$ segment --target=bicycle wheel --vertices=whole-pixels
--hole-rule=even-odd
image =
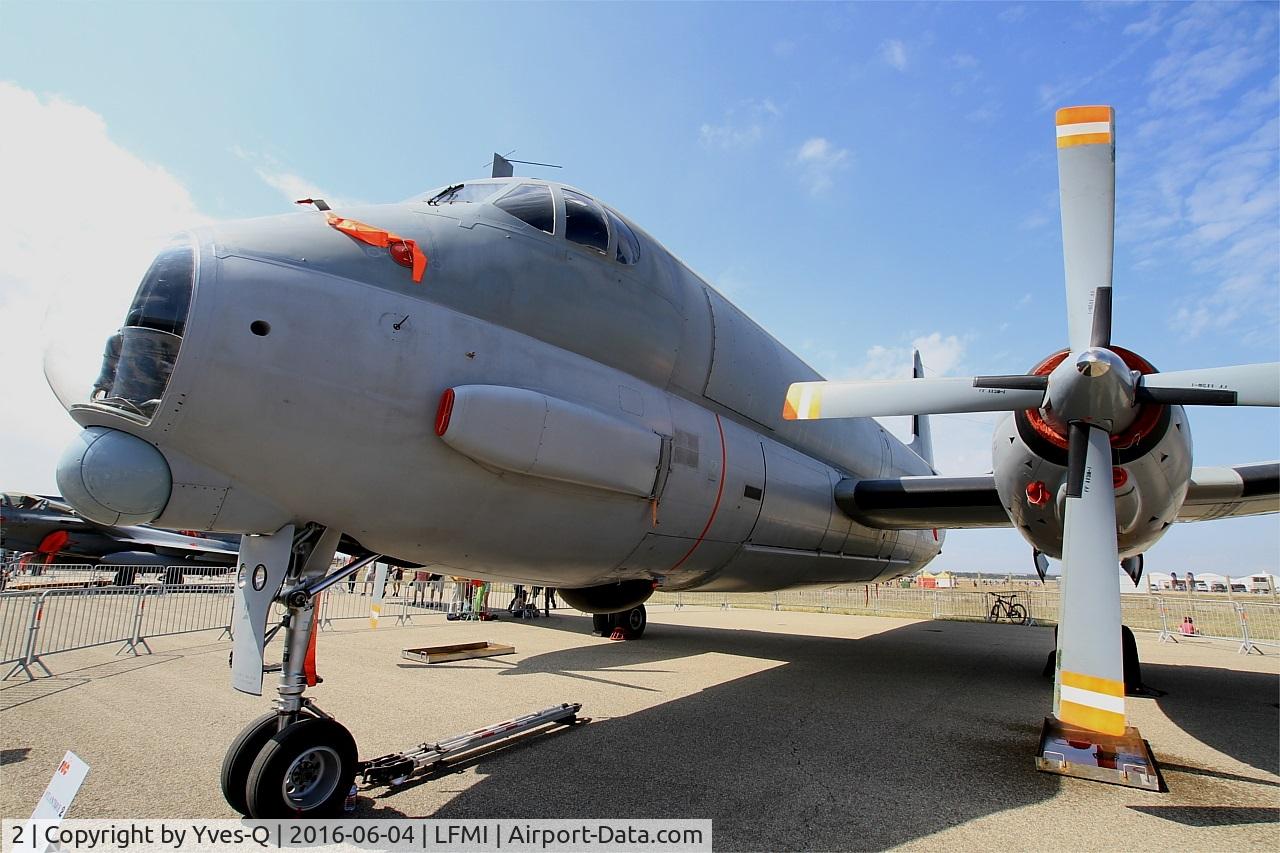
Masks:
[[[997,622],[1001,616],[1001,604],[998,602],[992,606],[987,616],[987,622]]]
[[[1010,621],[1016,624],[1026,624],[1028,621],[1028,613],[1023,605],[1016,603],[1009,608],[1009,617]]]

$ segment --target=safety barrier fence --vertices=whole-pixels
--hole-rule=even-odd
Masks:
[[[148,638],[211,630],[231,633],[234,586],[229,580],[177,584],[143,583],[127,586],[94,586],[92,576],[81,586],[62,586],[77,571],[61,567],[38,577],[59,585],[0,593],[0,666],[9,666],[4,680],[20,672],[31,678],[39,671],[50,674],[42,659],[53,654],[109,644],[120,644],[116,652],[138,654],[149,651]],[[429,582],[387,582],[378,625],[410,625],[414,615],[435,612],[470,612],[474,591],[448,581],[439,588]],[[320,596],[318,622],[322,631],[335,628],[335,621],[372,618],[373,584],[361,582],[350,587],[340,583]],[[486,605],[490,611],[506,610],[516,593],[510,584],[490,584]],[[271,619],[277,623],[285,611],[277,604]]]
[[[21,672],[31,678],[37,669],[49,673],[42,658],[56,653],[115,643],[119,654],[149,652],[148,638],[214,629],[230,634],[234,590],[230,578],[196,578],[182,584],[143,583],[129,586],[93,586],[103,569],[58,566],[37,577],[58,585],[45,588],[0,593],[0,666],[10,666],[4,679]],[[983,591],[905,588],[866,585],[828,590],[794,590],[771,593],[655,593],[653,604],[812,611],[934,619],[991,620],[995,597]],[[1182,622],[1189,616],[1197,637],[1237,642],[1241,652],[1261,652],[1260,646],[1280,646],[1280,605],[1244,600],[1213,599],[1177,594],[1165,596],[1129,594],[1121,596],[1123,621],[1133,629],[1160,632],[1160,640],[1183,640]],[[414,614],[469,611],[474,590],[447,579],[443,584],[388,580],[378,624],[391,626],[412,624]],[[373,582],[361,581],[337,584],[321,595],[318,622],[321,631],[335,628],[336,621],[371,618]],[[1056,624],[1060,598],[1056,590],[1024,589],[1001,593],[1024,608],[1028,623]],[[512,584],[491,584],[486,607],[491,611],[506,611],[516,595]],[[86,579],[82,586],[61,586],[78,577]],[[277,607],[272,619],[278,621],[284,611]],[[1008,615],[995,614],[1000,621],[1010,621]]]
[[[767,593],[658,592],[651,599],[652,603],[686,606],[794,610],[934,619],[1012,621],[1000,610],[995,611],[995,593],[978,590],[904,588],[880,585],[866,585],[824,590],[791,590]],[[1162,639],[1178,639],[1184,636],[1181,627],[1185,618],[1190,617],[1195,637],[1240,642],[1242,651],[1262,651],[1257,646],[1280,646],[1280,605],[1249,600],[1245,596],[1208,598],[1178,594],[1152,595],[1138,593],[1121,595],[1122,621],[1132,629],[1159,632]],[[1044,625],[1057,623],[1061,597],[1056,589],[999,590],[999,594],[1025,609],[1028,622]]]

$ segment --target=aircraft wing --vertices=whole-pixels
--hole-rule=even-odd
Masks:
[[[1280,512],[1280,461],[1247,465],[1215,467],[1197,467],[1193,469],[1187,495],[1177,518],[1180,522],[1208,520],[1220,518],[1266,514]]]
[[[1001,504],[992,475],[966,477],[916,476],[882,479],[845,479],[836,486],[836,503],[849,515],[863,525],[885,529],[942,529],[1012,527],[1012,522]]]
[[[110,533],[123,542],[154,547],[158,553],[190,554],[205,554],[214,559],[221,557],[230,558],[233,562],[238,552],[238,538],[206,536],[194,537],[157,529],[139,526],[110,528]]]

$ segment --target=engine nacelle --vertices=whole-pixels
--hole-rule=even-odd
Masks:
[[[1176,517],[1184,499],[1192,465],[1191,441],[1184,410],[1179,406],[1142,405],[1132,425],[1112,438],[1113,470],[1119,555],[1123,558],[1143,553],[1157,542]],[[1037,410],[1012,413],[997,426],[993,440],[994,481],[1002,503],[1018,531],[1037,550],[1059,559],[1065,522],[1065,495],[1067,475],[1067,437]],[[1128,351],[1113,346],[1131,368],[1145,374],[1155,372],[1148,362]],[[1043,375],[1060,363],[1066,354],[1064,350],[1043,361],[1032,373]]]
[[[634,579],[616,583],[576,589],[557,589],[558,596],[569,605],[583,612],[594,614],[606,614],[626,611],[638,606],[650,598],[654,590],[652,581],[641,579]]]

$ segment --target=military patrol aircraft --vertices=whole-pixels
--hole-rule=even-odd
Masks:
[[[1069,703],[1116,712],[1110,640],[1089,644],[1090,629],[1118,637],[1118,557],[1148,548],[1175,519],[1275,510],[1275,468],[1193,471],[1182,403],[1277,404],[1276,365],[1157,375],[1147,362],[1110,345],[1112,123],[1107,119],[1059,125],[1072,346],[1023,377],[929,380],[864,389],[827,382],[629,219],[573,186],[519,177],[465,181],[392,205],[331,210],[319,199],[307,213],[211,226],[182,236],[157,256],[92,373],[75,375],[53,351],[45,366],[52,386],[83,432],[60,462],[57,481],[70,503],[91,519],[241,533],[233,674],[236,689],[260,695],[265,623],[273,601],[286,607],[284,663],[275,711],[247,726],[226,753],[221,786],[231,806],[255,817],[327,815],[339,808],[358,766],[354,738],[303,695],[313,680],[315,596],[374,558],[441,564],[460,575],[556,586],[566,602],[639,634],[653,589],[740,591],[885,580],[916,571],[940,552],[943,528],[1016,524],[1042,554],[1067,553],[1062,664],[1060,718],[1074,721]],[[927,418],[915,417],[911,442],[904,445],[866,414],[1014,409],[997,434],[994,477],[956,479],[935,475]],[[367,552],[336,573],[329,563],[344,534]],[[1082,720],[1095,733],[1112,731],[1111,718]]]

